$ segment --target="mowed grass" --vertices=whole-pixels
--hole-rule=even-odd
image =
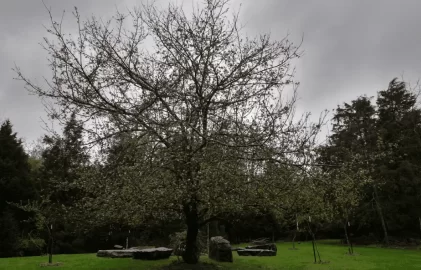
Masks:
[[[325,241],[318,244],[319,249],[322,261],[330,263],[322,264],[314,264],[312,247],[310,242],[297,245],[298,250],[290,250],[291,243],[278,243],[278,255],[275,257],[240,257],[234,252],[234,263],[218,263],[218,269],[239,269],[243,270],[262,269],[352,269],[363,270],[368,269],[372,270],[377,269],[421,269],[421,250],[410,250],[390,249],[371,247],[355,247],[356,256],[351,256],[347,255],[345,246],[331,244]],[[99,258],[94,254],[79,254],[75,255],[60,255],[54,256],[54,261],[64,263],[60,266],[48,267],[49,268],[40,267],[40,264],[47,261],[47,257],[38,257],[8,258],[0,259],[0,269],[20,270],[45,269],[79,269],[83,270],[92,269],[121,270],[147,269],[156,270],[161,269],[177,259],[174,257],[168,260],[156,261],[141,261],[130,259],[119,259]],[[211,261],[204,257],[200,261],[207,262]],[[183,266],[176,269],[188,269]],[[193,269],[202,269],[200,266]]]

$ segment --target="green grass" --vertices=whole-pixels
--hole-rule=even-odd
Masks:
[[[234,263],[220,263],[218,269],[239,269],[243,270],[266,269],[352,269],[363,270],[368,269],[372,270],[377,269],[421,269],[421,250],[408,250],[388,249],[372,247],[356,247],[355,252],[359,255],[353,256],[346,255],[346,247],[332,244],[332,242],[324,241],[318,245],[322,261],[329,261],[329,264],[314,264],[311,243],[303,243],[297,246],[299,250],[289,250],[291,243],[278,243],[278,255],[275,257],[240,257],[234,252]],[[63,262],[63,265],[54,267],[41,268],[40,264],[47,261],[47,257],[38,257],[10,258],[0,259],[0,269],[20,270],[43,269],[104,269],[108,270],[161,269],[165,266],[176,260],[176,258],[160,261],[141,261],[129,259],[117,259],[99,258],[94,254],[79,254],[77,255],[60,255],[54,256],[54,262]],[[209,262],[207,258],[203,257],[200,261]],[[176,269],[187,269],[183,266]]]

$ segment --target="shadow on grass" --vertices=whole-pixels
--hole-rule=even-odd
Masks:
[[[60,266],[64,263],[60,262],[56,262],[58,263],[42,263],[41,262],[40,267],[45,267],[56,266]]]
[[[168,265],[161,267],[160,270],[210,270],[221,269],[221,267],[215,264],[204,262],[199,262],[199,263],[195,265],[187,264],[183,262],[181,262],[175,261]]]

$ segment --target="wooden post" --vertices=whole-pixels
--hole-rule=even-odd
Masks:
[[[421,232],[421,217],[419,217],[419,220],[420,230]]]

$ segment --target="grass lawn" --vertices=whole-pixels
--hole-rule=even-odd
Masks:
[[[353,256],[346,255],[346,247],[338,245],[330,244],[326,241],[318,244],[321,257],[323,261],[329,261],[329,264],[314,264],[311,243],[303,243],[297,246],[299,250],[289,250],[291,243],[278,243],[278,255],[275,257],[238,257],[237,253],[233,251],[234,257],[234,263],[224,263],[218,264],[218,269],[239,269],[243,270],[266,269],[354,269],[363,270],[368,269],[372,270],[377,269],[421,269],[421,250],[407,250],[389,249],[370,247],[356,247],[354,252],[359,255]],[[176,260],[175,256],[168,260],[158,261],[141,261],[129,259],[119,259],[99,258],[94,254],[79,254],[77,255],[60,255],[54,256],[54,262],[63,262],[63,265],[48,268],[40,267],[40,263],[46,262],[48,260],[46,256],[40,257],[8,258],[0,259],[0,269],[20,270],[45,269],[103,269],[110,270],[161,269],[165,266]],[[203,257],[200,261],[209,262],[207,258]],[[183,266],[176,269],[188,269]]]

